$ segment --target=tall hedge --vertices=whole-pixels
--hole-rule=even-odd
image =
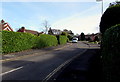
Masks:
[[[117,25],[116,25],[112,27],[107,30],[106,31],[103,37],[102,46],[102,54],[103,68],[103,78],[104,82],[120,82],[120,24],[119,24]]]
[[[59,38],[60,44],[66,44],[67,42],[67,38],[68,40],[67,36],[62,35],[61,34]]]
[[[60,44],[66,44],[68,40],[67,36],[63,35],[57,35],[56,38],[57,36],[58,44],[62,45]]]
[[[117,25],[115,24],[120,24],[120,5],[114,5],[116,6],[112,6],[108,8],[107,9],[104,13],[101,18],[100,26],[100,30],[103,35],[105,31],[112,26]]]
[[[36,42],[37,38],[35,35],[27,33],[14,32],[8,31],[2,31],[2,49],[3,53],[7,53],[20,51],[32,48],[36,46]]]
[[[40,48],[52,46],[56,46],[58,43],[58,41],[56,37],[52,35],[42,34],[38,37],[38,41],[37,48]]]
[[[0,54],[2,54],[2,32],[0,32]]]

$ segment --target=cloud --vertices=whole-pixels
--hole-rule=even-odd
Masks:
[[[66,29],[71,30],[75,33],[81,34],[79,33],[83,32],[87,34],[88,33],[95,33],[99,32],[99,28],[98,30],[101,14],[102,13],[97,12],[99,13],[93,13],[95,14],[91,13],[93,14],[89,13],[92,11],[92,12],[98,10],[100,8],[100,4],[98,4],[82,12],[76,14],[72,16],[59,20],[54,23],[53,23],[51,27],[53,28],[62,29],[60,30]]]
[[[63,30],[64,29],[72,30],[75,34],[76,33],[80,34],[82,32],[86,33],[84,34],[91,33],[95,33],[99,32],[98,26],[99,26],[100,19],[100,15],[94,15],[92,16],[80,18],[74,18],[71,20],[63,21],[62,23],[62,21],[52,26],[55,28]]]

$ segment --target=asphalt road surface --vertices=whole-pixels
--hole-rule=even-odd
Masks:
[[[2,80],[4,81],[5,80],[41,80],[43,81],[48,80],[55,74],[65,66],[68,64],[77,57],[84,53],[88,48],[89,50],[89,46],[88,45],[83,43],[84,42],[80,42],[76,43],[68,43],[68,45],[64,47],[58,48],[57,50],[57,48],[50,51],[44,50],[41,51],[41,52],[31,55],[33,56],[22,57],[18,59],[11,61],[13,60],[7,61],[2,63],[2,74],[1,72],[0,76],[2,76]]]

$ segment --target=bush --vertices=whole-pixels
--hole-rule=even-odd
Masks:
[[[45,47],[56,46],[58,43],[57,38],[54,36],[52,35],[42,34],[38,37],[38,41],[37,48],[41,48]]]
[[[117,25],[116,25],[112,27],[107,30],[106,31],[103,37],[102,46],[102,54],[103,68],[103,74],[104,82],[120,82],[120,24],[119,24]]]
[[[56,38],[57,36],[58,44],[62,45],[60,44],[66,44],[68,40],[67,36],[63,35],[57,35]]]
[[[27,33],[14,32],[8,31],[2,31],[2,52],[5,53],[15,52],[24,50],[29,49],[30,49],[36,46],[36,42],[37,38],[35,35]]]
[[[0,31],[0,54],[2,54],[2,33]]]
[[[61,35],[59,39],[60,40],[60,44],[66,44],[68,39],[67,36],[65,36]]]
[[[62,34],[60,35],[68,36],[68,33],[66,32],[62,32]]]
[[[101,33],[103,33],[103,35],[105,31],[112,26],[117,25],[115,24],[120,24],[120,5],[114,5],[116,6],[112,6],[107,9],[104,13],[102,17],[101,16],[100,29]]]
[[[70,35],[67,36],[69,40],[72,40],[73,37]]]

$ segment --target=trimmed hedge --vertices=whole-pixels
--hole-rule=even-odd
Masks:
[[[56,37],[52,35],[42,34],[38,37],[38,43],[36,47],[39,48],[47,47],[54,46],[58,45],[58,41]]]
[[[120,82],[120,24],[119,24],[117,25],[116,25],[112,27],[107,30],[106,31],[103,37],[102,46],[102,54],[103,70],[103,81],[106,82]]]
[[[56,38],[57,36],[58,44],[62,45],[60,44],[66,44],[68,40],[67,36],[63,35],[57,35]]]
[[[104,34],[105,31],[112,26],[117,25],[115,24],[120,24],[120,5],[114,5],[116,6],[112,6],[108,8],[107,9],[104,13],[101,18],[100,27],[101,34],[102,32]]]
[[[37,36],[34,35],[29,33],[24,33],[16,32],[6,31],[2,31],[2,52],[5,53],[16,52],[28,49],[30,49],[36,46]]]
[[[0,54],[2,54],[2,33],[0,31]]]
[[[35,48],[40,48],[54,46],[58,45],[59,42],[59,44],[63,44],[67,43],[68,38],[66,38],[68,37],[63,35],[59,35],[59,37],[57,37],[52,35],[42,34],[38,36],[28,33],[15,32],[7,31],[2,31],[2,53],[7,53],[16,52],[28,49]]]

